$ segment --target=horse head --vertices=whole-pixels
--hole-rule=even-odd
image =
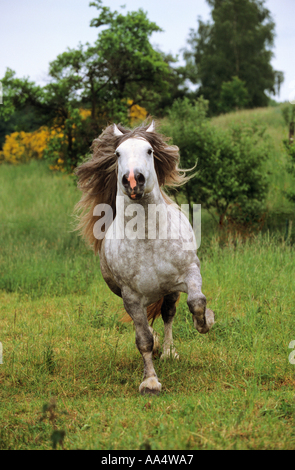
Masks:
[[[128,138],[122,142],[116,149],[115,154],[118,160],[118,184],[119,190],[133,200],[139,200],[146,194],[151,192],[157,181],[157,176],[154,164],[154,149],[148,141],[142,137],[137,136]],[[114,123],[114,135],[119,136],[123,136],[124,135]],[[154,132],[154,121],[146,131],[147,132]]]

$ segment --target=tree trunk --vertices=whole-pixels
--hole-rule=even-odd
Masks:
[[[290,122],[289,131],[289,143],[292,144],[294,143],[294,120]]]
[[[239,55],[237,47],[237,14],[235,10],[234,12],[234,19],[233,23],[234,31],[233,48],[234,48],[235,61],[236,73],[237,77],[239,77],[240,69],[239,59]]]
[[[219,222],[219,229],[223,229],[225,214],[226,213],[224,213],[220,215]]]

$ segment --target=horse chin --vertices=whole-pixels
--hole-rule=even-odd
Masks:
[[[128,194],[129,199],[133,200],[131,201],[136,201],[142,199],[142,198],[144,195],[144,193],[141,193],[137,194]]]

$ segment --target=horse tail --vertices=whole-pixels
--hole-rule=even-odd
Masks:
[[[163,296],[161,299],[147,307],[147,318],[150,323],[151,320],[151,324],[152,326],[154,322],[161,314],[161,308],[164,300]],[[132,320],[128,313],[126,312],[124,316],[121,319],[122,322],[131,322]]]
[[[148,321],[151,321],[151,326],[152,326],[154,322],[161,314],[161,309],[164,299],[164,297],[163,296],[160,300],[154,303],[147,307],[147,317]]]

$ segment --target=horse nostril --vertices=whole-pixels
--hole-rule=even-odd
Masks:
[[[139,173],[135,175],[135,177],[136,181],[139,186],[143,186],[145,183],[145,178],[143,174]]]
[[[122,179],[122,183],[125,188],[128,188],[129,186],[129,182],[125,174]]]
[[[136,170],[134,170],[134,174],[132,170],[131,176],[131,178],[129,173],[126,173],[122,178],[122,183],[125,189],[129,189],[130,186],[133,189],[136,185],[140,188],[144,187],[145,182],[145,178],[143,174]]]

